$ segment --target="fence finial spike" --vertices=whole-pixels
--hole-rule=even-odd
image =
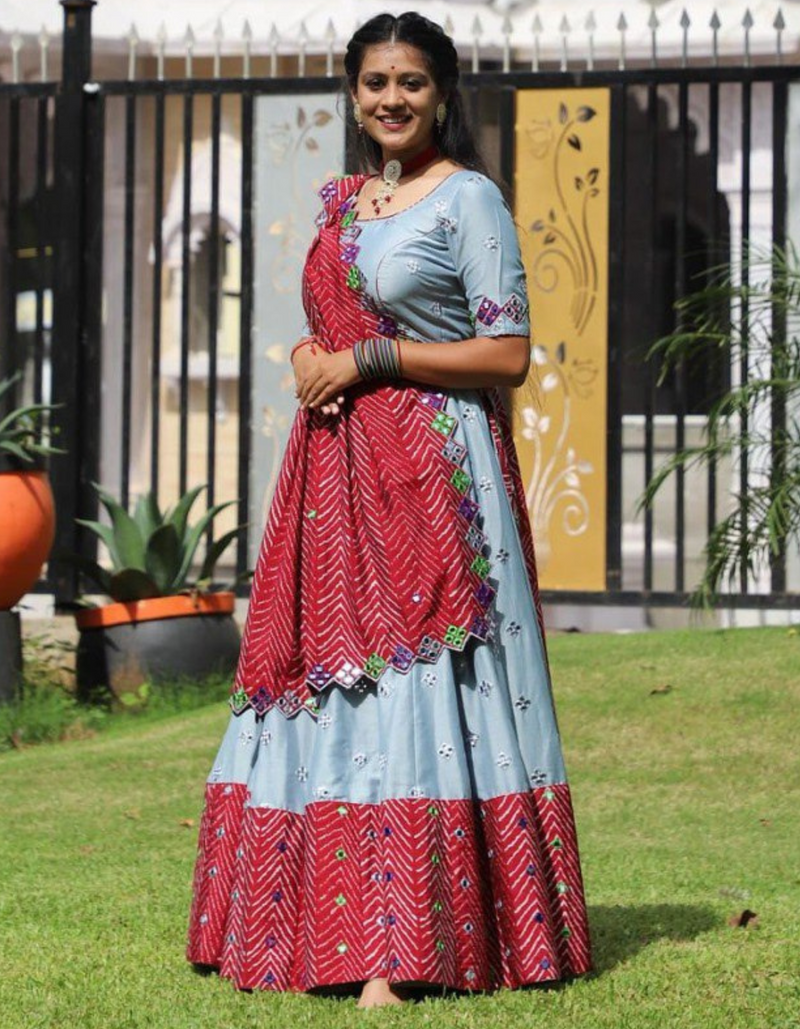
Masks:
[[[220,18],[218,18],[213,32],[213,40],[221,42],[224,37],[224,31],[222,23]]]
[[[253,32],[249,20],[245,19],[243,26],[242,33],[242,39],[248,42],[252,42],[253,36]]]
[[[305,20],[301,20],[298,36],[299,40],[303,43],[308,43],[310,36]]]
[[[15,30],[11,37],[10,43],[12,54],[12,83],[20,83],[20,68],[19,55],[23,45],[23,38],[19,30]]]
[[[538,13],[534,16],[533,25],[533,33],[538,36],[544,32],[543,25],[540,17]]]
[[[746,8],[744,16],[741,23],[744,29],[744,62],[746,67],[750,67],[750,31],[753,26],[754,21],[749,7]]]
[[[129,29],[127,40],[130,46],[135,47],[139,43],[140,39],[137,28],[134,22],[132,22]]]
[[[714,67],[718,65],[718,32],[721,26],[721,22],[718,15],[716,7],[713,12],[712,17],[709,24],[712,30],[712,59]]]
[[[587,70],[592,71],[594,68],[594,33],[597,27],[593,9],[590,11],[584,23],[584,27],[588,37]]]
[[[684,7],[682,11],[681,17],[679,23],[682,29],[686,30],[690,27],[691,23],[690,17],[686,8]]]
[[[196,41],[196,38],[193,30],[191,24],[187,24],[187,27],[184,38],[184,42],[187,49],[192,49]]]
[[[507,74],[510,70],[510,64],[511,44],[510,40],[513,29],[513,24],[507,10],[502,21],[501,30],[504,38],[503,47],[503,64],[502,71]]]
[[[332,19],[330,17],[326,26],[324,37],[326,44],[326,77],[333,77],[334,69],[334,50],[336,39],[336,30]]]
[[[40,80],[44,83],[48,78],[48,51],[50,43],[50,37],[46,26],[43,23],[38,38],[40,49]]]
[[[156,40],[158,44],[166,44],[168,37],[165,23],[166,22],[162,21],[157,32],[156,36]]]
[[[618,66],[619,70],[624,70],[626,66],[626,41],[625,34],[628,28],[627,20],[623,10],[620,15],[617,21],[616,27],[620,34],[620,48]]]
[[[483,32],[483,27],[479,17],[476,15],[473,20],[471,28],[472,38],[471,70],[474,75],[480,71],[480,38]]]
[[[273,21],[268,38],[268,43],[270,51],[270,77],[275,78],[277,75],[278,49],[280,38],[277,28]]]
[[[782,35],[786,25],[782,11],[783,9],[779,7],[773,23],[773,27],[776,32],[776,60],[779,65],[783,62]]]
[[[654,32],[659,28],[660,22],[656,12],[655,8],[651,8],[651,9],[647,24],[649,29]]]
[[[568,19],[565,13],[564,14],[559,25],[559,31],[563,34],[569,34],[571,31],[571,27]]]

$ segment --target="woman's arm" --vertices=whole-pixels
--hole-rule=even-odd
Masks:
[[[403,379],[423,384],[454,389],[522,385],[527,375],[530,359],[530,339],[526,336],[503,336],[499,337],[480,337],[449,343],[432,343],[400,340],[400,356]],[[308,347],[298,350],[293,360],[300,406],[316,409],[341,396],[343,391],[361,380],[352,352],[344,351],[329,354],[318,350],[313,355]]]

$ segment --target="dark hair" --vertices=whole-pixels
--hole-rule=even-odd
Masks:
[[[458,56],[452,40],[439,25],[414,12],[407,12],[398,16],[383,14],[371,18],[355,32],[348,44],[344,62],[347,84],[355,92],[365,51],[372,45],[389,42],[405,44],[419,50],[436,85],[445,98],[448,116],[443,127],[435,129],[437,145],[442,155],[466,167],[490,175],[479,153],[465,115],[463,100],[458,88],[459,75]],[[359,133],[358,147],[361,164],[380,168],[382,157],[380,146],[366,133]]]

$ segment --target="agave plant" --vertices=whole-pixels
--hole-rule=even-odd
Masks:
[[[661,377],[685,360],[722,354],[732,367],[749,366],[749,378],[728,388],[710,407],[703,443],[679,451],[659,468],[647,486],[638,506],[651,506],[660,487],[680,468],[704,467],[729,460],[738,481],[743,460],[747,460],[747,489],[731,489],[732,510],[716,524],[704,548],[705,568],[692,597],[693,605],[707,607],[715,602],[723,585],[735,588],[742,577],[759,575],[792,549],[800,549],[800,256],[791,241],[786,247],[752,248],[744,256],[742,280],[734,279],[728,266],[712,269],[709,284],[676,304],[683,328],[657,342],[652,350],[663,358]]]
[[[4,415],[0,415],[0,452],[28,465],[36,463],[37,458],[54,454],[64,454],[65,450],[57,448],[40,438],[41,422],[44,416],[61,405],[38,403],[15,408]],[[5,396],[11,392],[22,377],[22,373],[18,372],[0,381],[0,413],[2,410]],[[58,430],[54,428],[50,430],[50,435],[56,435]]]
[[[193,526],[189,524],[189,514],[197,498],[207,485],[196,487],[184,494],[172,508],[162,513],[151,491],[138,498],[132,515],[98,484],[92,483],[110,518],[110,524],[81,519],[76,521],[92,531],[106,546],[113,566],[109,569],[80,555],[71,554],[68,559],[78,566],[85,576],[115,601],[126,602],[171,595],[183,592],[209,589],[216,563],[229,545],[247,525],[243,523],[209,543],[198,575],[193,578],[191,570],[200,540],[216,516],[237,501],[212,505]]]

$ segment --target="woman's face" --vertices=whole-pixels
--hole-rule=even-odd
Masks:
[[[366,48],[353,97],[360,104],[364,129],[382,148],[385,160],[392,158],[407,159],[427,147],[433,140],[436,108],[443,98],[428,70],[422,53],[414,47],[398,43],[381,43]]]

